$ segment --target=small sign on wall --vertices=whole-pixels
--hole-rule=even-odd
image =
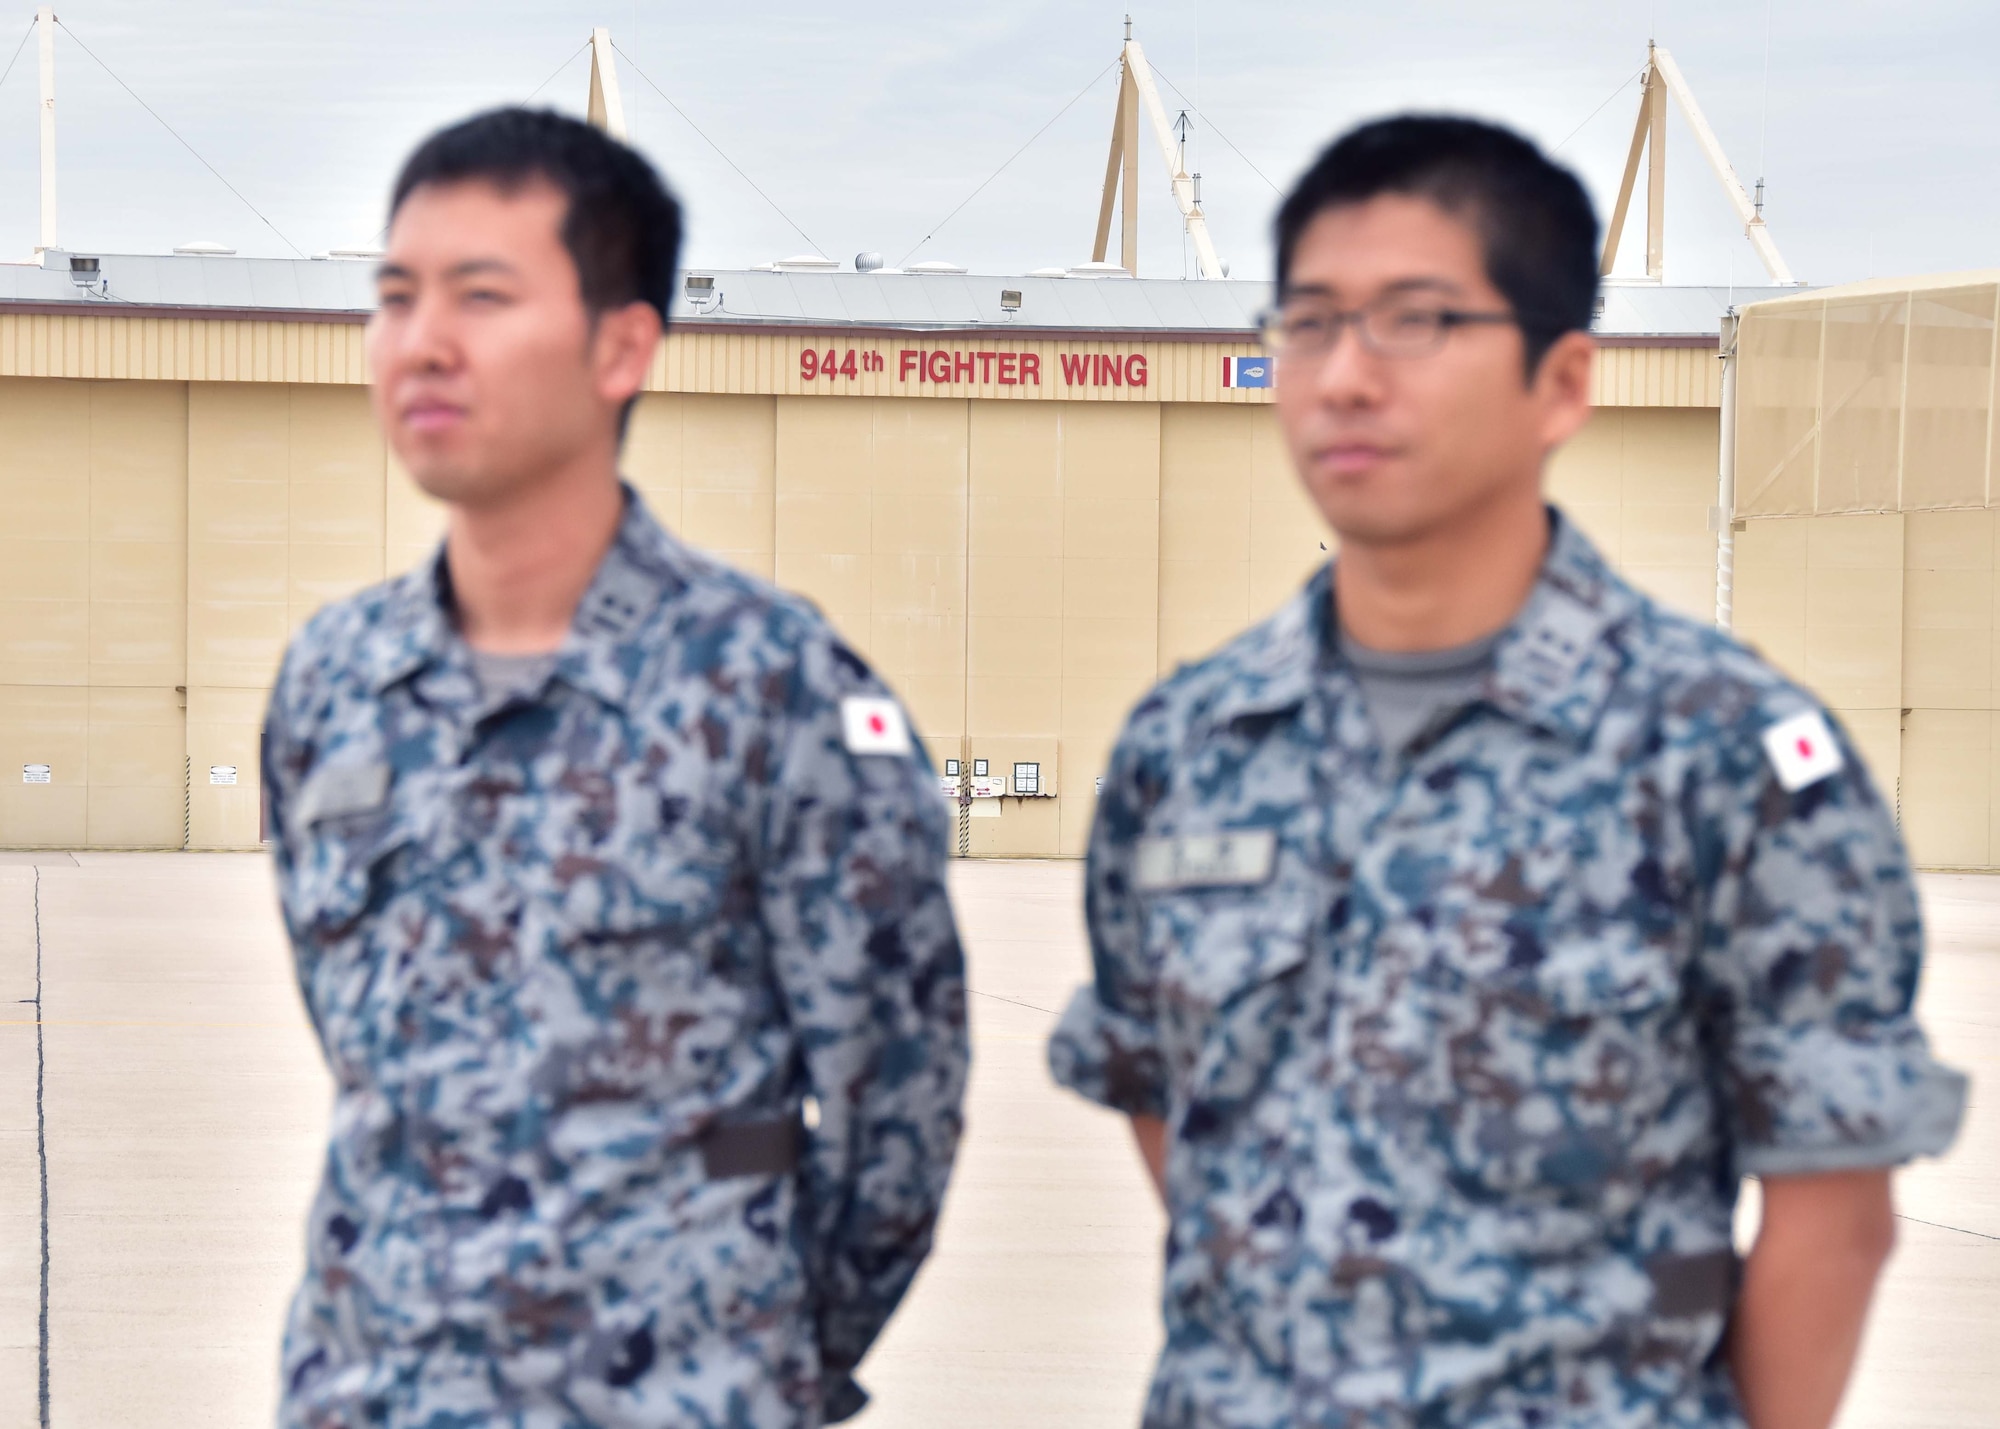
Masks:
[[[209,783],[213,786],[235,786],[238,781],[238,767],[233,765],[212,765],[209,769]]]
[[[45,763],[25,763],[22,767],[22,783],[27,784],[50,784],[52,780],[52,767]]]

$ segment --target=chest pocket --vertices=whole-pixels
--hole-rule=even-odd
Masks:
[[[1694,1064],[1693,1029],[1682,1002],[1674,929],[1633,917],[1629,900],[1602,907],[1590,897],[1591,877],[1578,871],[1534,900],[1482,900],[1465,909],[1447,935],[1456,956],[1432,959],[1409,970],[1411,1056],[1425,1136],[1451,1160],[1450,1175],[1502,1193],[1589,1199],[1637,1191],[1648,1132],[1658,1127]]]
[[[314,944],[322,946],[345,938],[388,895],[394,870],[417,839],[416,831],[391,799],[391,773],[386,763],[378,760],[342,760],[314,769],[301,785],[294,810],[296,856],[290,892],[295,920]]]
[[[1273,876],[1261,885],[1180,888],[1141,894],[1148,959],[1160,969],[1160,1022],[1165,1049],[1198,1134],[1204,1121],[1229,1116],[1263,1089],[1275,1065],[1297,1050],[1296,1039],[1302,1035],[1301,987],[1321,901],[1309,881],[1281,852]]]
[[[557,917],[574,948],[612,950],[631,945],[684,947],[755,913],[755,894],[740,847],[736,802],[700,781],[646,776],[639,766],[599,770],[571,769],[552,790],[543,816],[545,835],[554,846],[547,867]]]

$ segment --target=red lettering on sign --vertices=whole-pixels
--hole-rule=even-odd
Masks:
[[[989,383],[992,379],[992,363],[997,354],[995,352],[983,350],[977,353],[981,368],[980,381]]]
[[[821,369],[822,375],[831,376],[837,371],[837,359],[834,349],[828,348],[821,359]]]
[[[974,366],[974,354],[954,351],[953,381],[969,382],[973,380]]]
[[[1015,370],[1018,354],[1008,352],[999,355],[999,383],[1003,385],[1018,385]]]
[[[800,370],[802,379],[809,381],[818,377],[819,365],[818,353],[814,350],[808,348],[803,350],[800,355]]]
[[[1114,355],[1105,355],[1099,357],[1100,371],[1099,385],[1104,385],[1107,377],[1110,385],[1123,387],[1125,378],[1124,364]]]
[[[1064,383],[1077,386],[1087,378],[1090,368],[1090,362],[1087,356],[1069,353],[1059,354]]]
[[[852,378],[857,375],[856,355],[855,350],[849,349],[846,353],[845,357],[839,370],[841,375]]]
[[[920,355],[916,350],[904,349],[899,351],[899,380],[907,380],[913,368],[918,367]]]
[[[1148,370],[1145,355],[1136,353],[1127,357],[1125,365],[1127,384],[1134,387],[1143,387],[1147,385]]]
[[[1031,380],[1033,385],[1041,385],[1039,362],[1039,355],[1032,353],[1020,353],[1019,357],[1020,363],[1020,383],[1027,386]]]
[[[934,350],[927,357],[926,374],[931,382],[944,384],[951,382],[951,354],[942,350]]]

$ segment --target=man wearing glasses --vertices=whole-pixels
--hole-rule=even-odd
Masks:
[[[1917,900],[1892,820],[1848,742],[1814,699],[1726,636],[1668,612],[1623,582],[1539,492],[1546,459],[1588,419],[1597,226],[1581,185],[1516,135],[1467,120],[1399,117],[1347,134],[1303,176],[1277,218],[1279,305],[1265,332],[1278,366],[1276,413],[1305,486],[1341,540],[1338,558],[1274,618],[1164,682],[1134,710],[1104,779],[1090,851],[1086,906],[1096,977],[1067,1010],[1050,1051],[1060,1081],[1129,1117],[1168,1212],[1163,1347],[1146,1413],[1147,1426],[1649,1429],[1658,1425],[1825,1429],[1838,1403],[1893,1230],[1889,1168],[1949,1145],[1961,1114],[1964,1080],[1933,1061],[1910,1012],[1922,950]],[[1732,1215],[1743,1175],[1762,1178],[1764,1219],[1746,1263],[1732,1253]]]

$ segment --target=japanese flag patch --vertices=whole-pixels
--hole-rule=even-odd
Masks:
[[[893,699],[878,697],[850,696],[843,699],[840,706],[845,747],[852,753],[860,755],[906,755],[912,750],[909,729],[903,712]]]
[[[1763,732],[1762,742],[1782,787],[1788,792],[1797,792],[1844,768],[1844,757],[1823,715],[1814,709],[1778,721]]]

